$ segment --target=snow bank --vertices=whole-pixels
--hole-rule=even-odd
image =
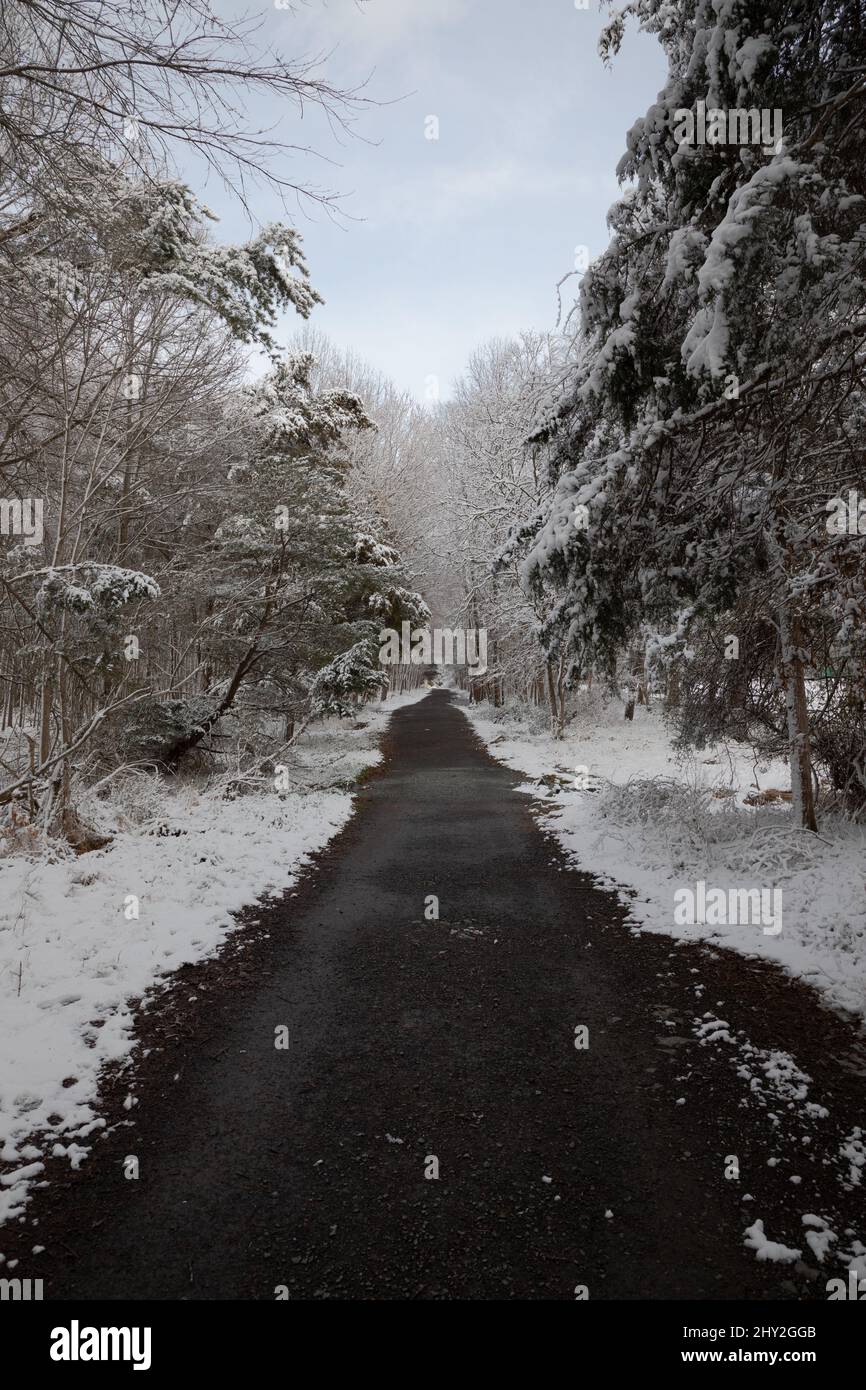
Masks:
[[[823,819],[819,837],[791,828],[785,803],[752,808],[742,804],[746,794],[789,787],[788,767],[756,760],[751,749],[735,743],[680,759],[674,751],[660,714],[637,707],[634,722],[624,722],[621,705],[596,703],[568,727],[562,741],[534,730],[516,714],[463,704],[462,709],[496,758],[532,779],[523,789],[545,799],[551,810],[542,820],[576,865],[618,891],[634,929],[658,932],[683,940],[713,940],[744,954],[769,957],[822,991],[834,1005],[866,1016],[866,828],[829,816]],[[775,936],[764,932],[760,924],[676,924],[674,894],[702,882],[724,890],[781,889],[783,929]]]
[[[392,711],[429,693],[424,688],[363,710],[361,731],[330,720],[309,730],[287,761],[293,784],[316,789],[250,795],[226,802],[189,785],[173,796],[149,779],[147,793],[159,810],[142,825],[118,832],[109,848],[77,858],[10,857],[0,863],[0,1159],[0,1222],[21,1212],[31,1184],[39,1180],[45,1154],[66,1155],[75,1167],[87,1155],[89,1137],[106,1123],[95,1109],[99,1073],[104,1065],[126,1057],[135,1042],[135,1016],[130,1001],[142,996],[159,978],[215,952],[236,925],[231,913],[265,895],[277,895],[293,883],[309,854],[325,845],[348,819],[354,802],[346,790],[328,790],[328,783],[345,783],[381,760],[377,738]]]

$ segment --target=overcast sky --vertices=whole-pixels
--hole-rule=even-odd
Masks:
[[[251,120],[298,144],[311,144],[333,163],[299,155],[290,168],[292,178],[338,191],[349,218],[338,224],[313,209],[295,219],[303,235],[313,283],[326,300],[312,320],[340,345],[354,350],[422,400],[430,377],[439,378],[443,397],[474,347],[493,336],[554,327],[556,313],[555,283],[574,266],[575,246],[585,245],[594,256],[607,244],[605,213],[618,194],[614,168],[625,147],[625,131],[657,95],[665,73],[658,43],[630,29],[613,69],[605,69],[596,51],[604,16],[596,7],[580,11],[571,0],[308,0],[293,11],[255,1],[216,0],[224,17],[264,10],[263,40],[288,58],[330,51],[325,73],[337,85],[350,86],[369,77],[367,94],[386,104],[367,108],[356,124],[357,135],[337,143],[320,121],[261,107],[249,109]],[[216,183],[202,191],[222,220],[216,236],[230,240],[250,235],[247,222]],[[262,222],[281,216],[276,196],[257,196],[255,213]],[[439,139],[427,139],[431,116],[438,118]],[[576,280],[563,288],[570,304]]]

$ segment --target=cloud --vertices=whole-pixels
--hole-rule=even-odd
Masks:
[[[316,43],[329,46],[337,42],[351,52],[365,49],[365,56],[385,51],[396,46],[409,44],[431,30],[445,28],[462,20],[467,14],[469,0],[436,0],[432,3],[421,0],[326,0],[320,7],[300,12],[300,19]]]
[[[578,195],[597,198],[602,191],[615,197],[617,186],[614,176],[608,172],[599,172],[598,176],[574,169],[545,167],[509,159],[503,159],[483,165],[436,165],[380,192],[376,199],[368,201],[367,215],[371,226],[385,226],[395,223],[430,226],[446,223],[452,226],[482,216],[491,209],[515,199],[540,200]]]

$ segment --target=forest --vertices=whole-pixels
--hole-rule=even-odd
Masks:
[[[579,299],[557,328],[480,346],[448,401],[421,405],[309,326],[278,342],[273,325],[281,308],[314,323],[318,295],[292,225],[266,225],[243,246],[216,242],[205,207],[172,167],[177,145],[191,142],[243,189],[253,167],[273,179],[272,151],[229,127],[224,108],[229,77],[330,106],[344,120],[358,98],[303,70],[243,57],[243,37],[196,6],[8,6],[3,23],[2,351],[4,532],[2,566],[3,812],[8,828],[81,842],[80,790],[134,766],[169,775],[187,765],[222,767],[247,743],[260,761],[319,713],[345,713],[388,684],[377,658],[380,630],[434,618],[487,631],[492,660],[477,697],[547,703],[558,733],[588,679],[622,695],[626,712],[657,693],[687,743],[734,736],[791,761],[794,818],[815,831],[820,803],[858,813],[866,802],[866,707],[864,703],[863,237],[862,84],[856,5],[838,7],[827,23],[807,4],[770,11],[759,36],[740,44],[726,10],[698,52],[690,4],[670,9],[650,1],[627,7],[665,46],[670,78],[656,105],[632,126],[617,174],[629,189],[610,213],[611,243],[580,278]],[[784,110],[784,136],[771,156],[747,146],[677,142],[675,113],[705,90],[724,109]],[[604,59],[613,60],[625,21],[616,15],[599,42]],[[39,535],[22,533],[21,510],[38,502]],[[254,344],[271,365],[251,380],[245,363]]]
[[[329,55],[287,56],[267,38],[270,19],[214,0],[7,0],[0,13],[0,1219],[23,1220],[34,1184],[50,1158],[76,1169],[98,1142],[104,1067],[126,1067],[137,1038],[138,1005],[175,972],[200,969],[237,933],[237,914],[293,887],[361,806],[434,765],[440,779],[503,764],[533,796],[534,814],[569,864],[614,896],[634,937],[664,935],[666,947],[713,939],[741,957],[761,956],[861,1024],[866,1009],[866,83],[863,0],[632,0],[579,21],[594,26],[594,61],[615,78],[627,30],[650,38],[663,58],[665,81],[643,115],[616,89],[623,148],[605,245],[550,284],[551,319],[518,332],[477,331],[477,344],[454,379],[424,396],[316,322],[332,293],[318,272],[305,217],[342,218],[340,195],[322,188],[310,171],[309,112],[343,142],[360,138],[380,97],[334,79]],[[715,1012],[738,988],[711,987],[704,1014],[677,1017],[677,1040],[740,1049],[752,1101],[810,1120],[812,1075],[791,1054],[791,1031],[753,1042]],[[817,1189],[805,1216],[769,1202],[788,1244],[770,1241],[755,1213],[744,1247],[765,1262],[795,1264],[794,1238],[866,1277],[866,1248]],[[446,806],[417,841],[431,844],[431,868],[411,876],[406,921],[437,920],[445,885],[500,801],[470,801],[459,843]],[[847,1197],[864,1179],[866,1132],[846,1109],[830,1162]],[[487,926],[474,893],[448,917],[448,950],[483,939]],[[206,201],[216,187],[250,227],[233,240]],[[288,131],[269,129],[256,102],[290,113]],[[454,747],[425,753],[437,717]],[[441,787],[433,775],[411,792],[419,807]],[[401,998],[394,1027],[423,1028]],[[660,955],[646,976],[662,980],[669,965]]]

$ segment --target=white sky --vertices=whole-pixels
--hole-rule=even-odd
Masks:
[[[423,400],[428,377],[437,377],[444,396],[474,347],[490,337],[553,327],[556,314],[555,283],[574,266],[575,246],[584,245],[596,256],[607,242],[605,214],[618,193],[615,172],[629,126],[646,110],[664,82],[664,60],[658,42],[631,29],[611,71],[603,67],[595,46],[607,11],[575,9],[574,0],[307,0],[290,11],[261,1],[214,0],[222,17],[263,12],[262,41],[286,58],[330,53],[324,69],[333,83],[347,87],[368,79],[367,94],[386,104],[366,108],[355,125],[356,136],[337,140],[314,112],[300,122],[294,112],[258,106],[247,113],[255,127],[276,126],[274,133],[297,145],[312,145],[327,161],[300,154],[289,166],[292,179],[340,192],[348,218],[338,225],[313,208],[294,218],[303,236],[313,284],[327,301],[311,319],[339,345],[353,350]],[[218,185],[189,175],[222,221],[214,233],[221,239],[245,239],[249,223]],[[262,193],[253,200],[255,216],[263,222],[282,216],[277,197]],[[439,120],[439,140],[425,139],[425,119],[434,114]],[[575,279],[564,286],[566,310],[574,296]],[[289,337],[299,321],[285,320],[284,331]]]

